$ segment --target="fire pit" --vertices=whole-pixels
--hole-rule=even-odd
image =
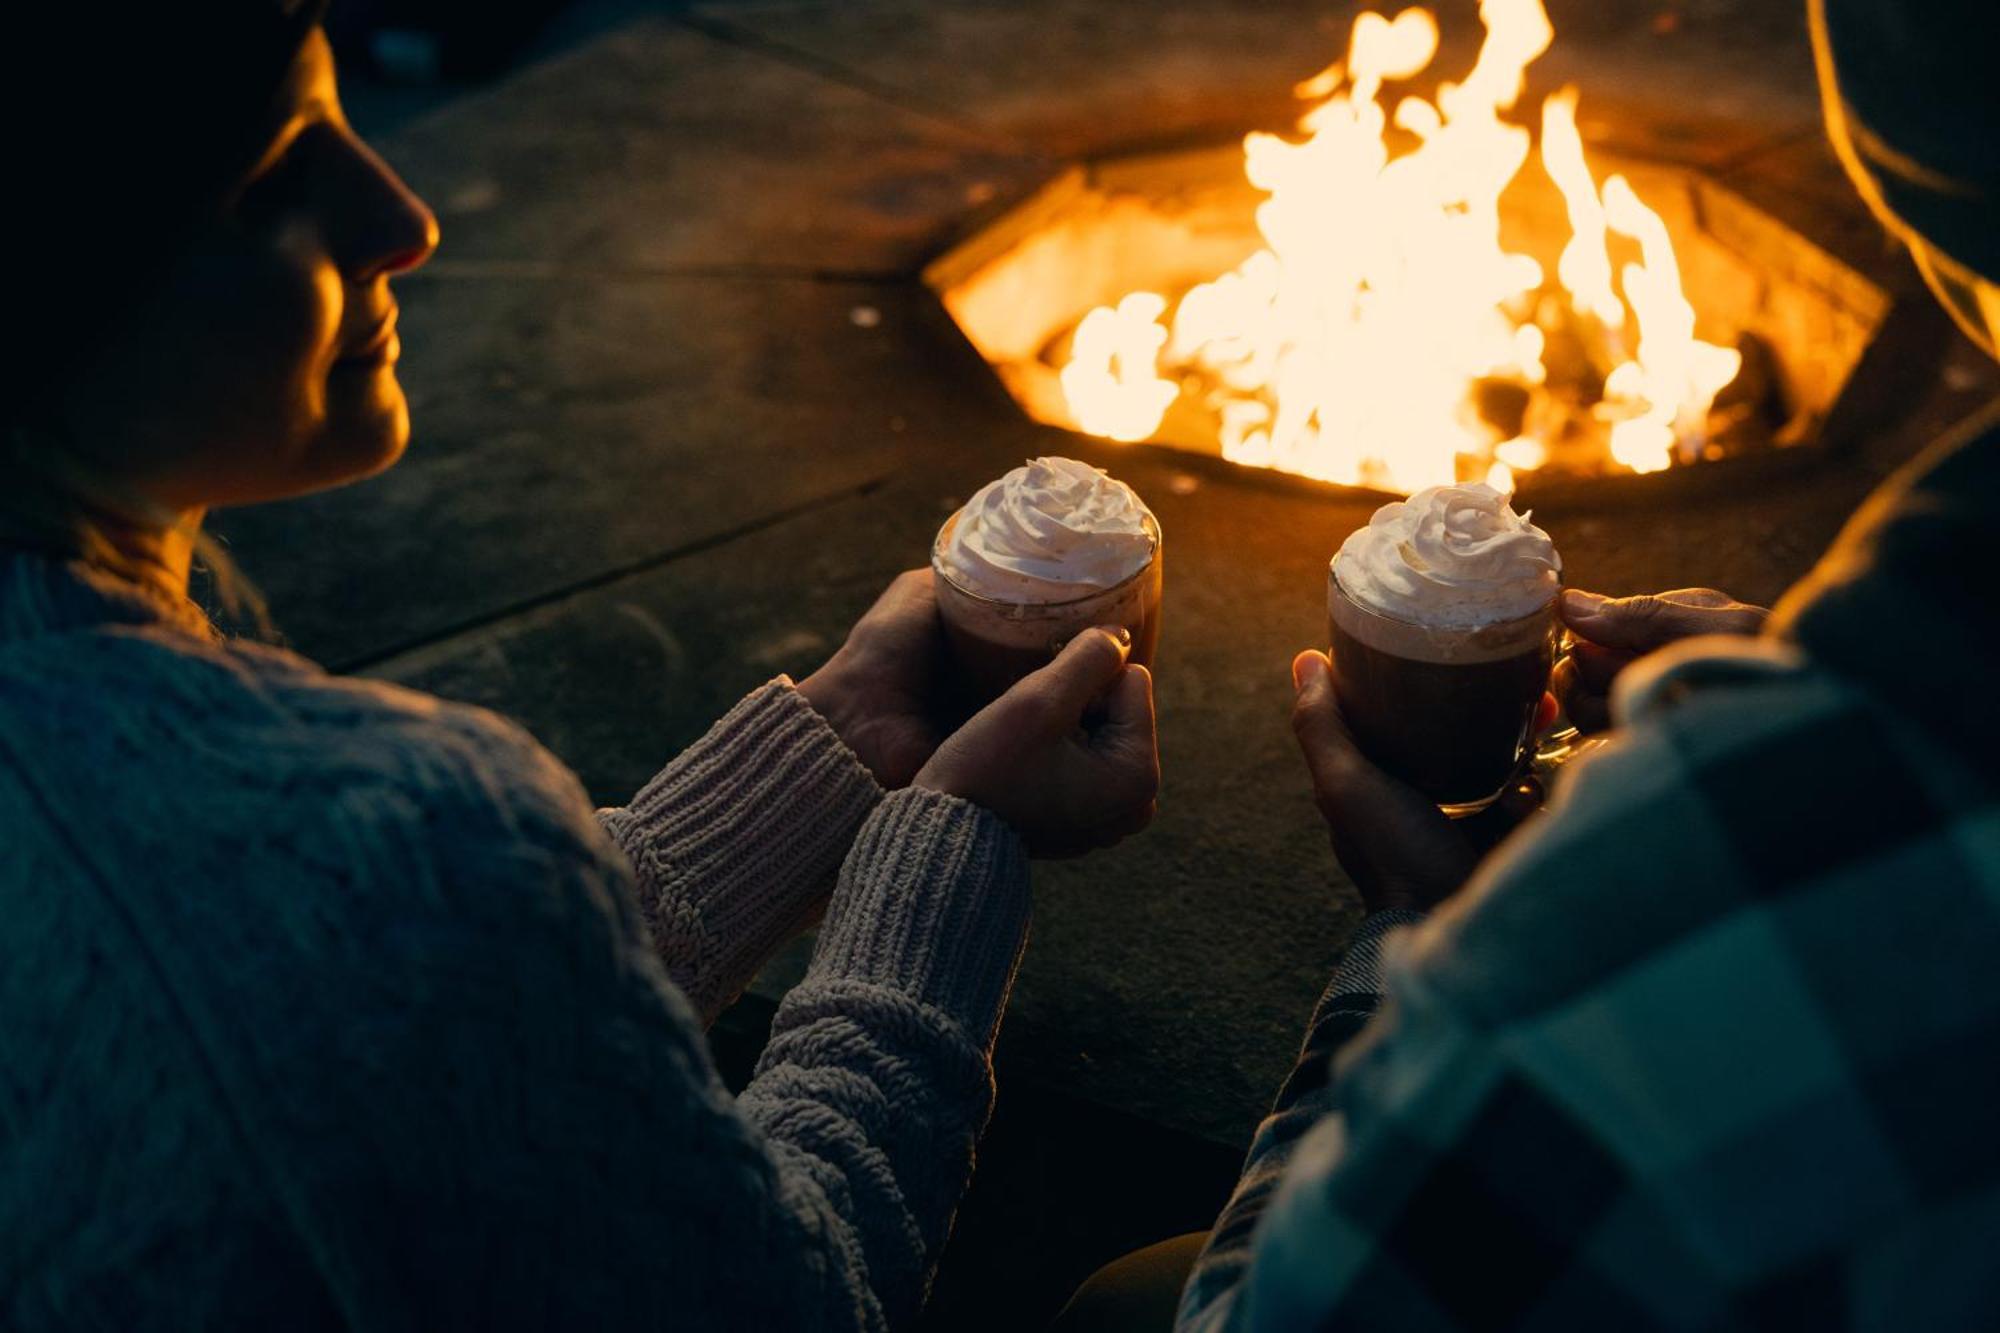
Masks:
[[[1078,164],[928,268],[925,279],[1022,407],[1037,420],[1109,439],[1157,444],[1339,484],[1400,493],[1452,480],[1486,480],[1531,500],[1652,485],[1647,474],[1762,471],[1856,432],[1880,399],[1871,383],[1898,370],[1890,294],[1805,238],[1699,173],[1583,148],[1574,88],[1525,104],[1523,71],[1554,37],[1539,0],[1486,0],[1486,40],[1471,70],[1423,95],[1411,90],[1436,53],[1439,32],[1427,10],[1358,17],[1345,58],[1296,89],[1310,104],[1292,135],[1253,133],[1239,144]]]

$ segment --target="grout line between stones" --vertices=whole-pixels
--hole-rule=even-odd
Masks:
[[[802,71],[862,93],[905,112],[927,120],[999,150],[1039,158],[1045,154],[1028,143],[963,119],[949,110],[831,60],[813,54],[713,14],[682,9],[669,15],[670,20],[720,43],[791,66]]]
[[[372,652],[328,662],[327,669],[334,674],[380,673],[400,660],[439,649],[450,642],[513,619],[555,607],[583,595],[659,569],[681,559],[713,550],[796,519],[873,493],[893,478],[885,474],[825,495],[815,497],[711,535],[616,566],[571,583],[539,593]]]
[[[820,267],[758,264],[687,264],[594,266],[535,259],[502,259],[494,260],[434,260],[407,281],[505,279],[544,280],[576,279],[597,280],[795,281],[835,285],[902,286],[920,278],[918,270],[846,270]]]

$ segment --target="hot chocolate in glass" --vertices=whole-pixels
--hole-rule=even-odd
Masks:
[[[1094,626],[1124,626],[1131,634],[1130,662],[1149,665],[1158,642],[1163,588],[1161,536],[1157,520],[1129,486],[1078,460],[1048,457],[1034,460],[987,485],[944,523],[933,546],[933,567],[943,624],[971,701],[987,701],[1047,662],[1077,633]]]
[[[1482,484],[1431,488],[1383,507],[1345,542],[1331,564],[1328,592],[1335,685],[1344,716],[1364,754],[1456,816],[1486,807],[1514,782],[1533,753],[1535,720],[1547,687],[1557,639],[1554,600],[1560,585],[1560,560],[1548,535],[1511,509],[1505,496]]]

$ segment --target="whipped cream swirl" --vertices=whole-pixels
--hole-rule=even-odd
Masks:
[[[1157,522],[1132,488],[1088,464],[1068,458],[1042,457],[1015,469],[979,490],[959,511],[949,539],[937,555],[947,574],[963,589],[996,601],[1042,603],[1064,601],[1114,587],[1146,567],[1157,546]]]
[[[1558,589],[1561,561],[1548,534],[1511,509],[1507,497],[1485,484],[1435,486],[1379,508],[1365,527],[1348,536],[1335,558],[1334,574],[1350,598],[1395,619],[1433,628],[1471,628],[1529,615],[1547,603]]]

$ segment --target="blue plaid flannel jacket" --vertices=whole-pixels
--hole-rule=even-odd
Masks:
[[[1767,639],[1696,640],[1631,671],[1618,697],[1623,736],[1567,774],[1548,813],[1506,845],[1459,898],[1428,921],[1386,912],[1363,925],[1183,1297],[1177,1328],[1195,1331],[1590,1329],[1952,1330],[2000,1328],[2000,604],[1990,560],[2000,522],[2000,415],[1991,415],[1882,489],[1805,584],[1784,600]]]

